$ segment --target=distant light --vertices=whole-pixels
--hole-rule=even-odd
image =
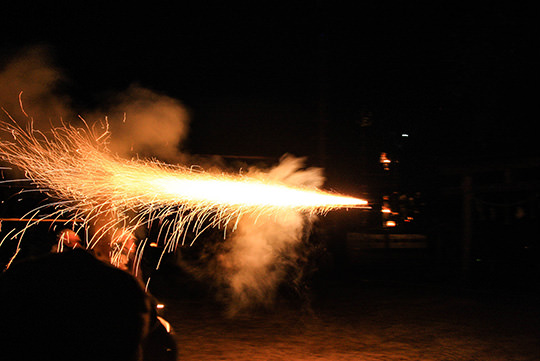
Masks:
[[[165,305],[160,303],[159,302],[156,306],[157,309],[164,309],[165,307]]]
[[[383,152],[382,152],[380,156],[380,162],[383,166],[384,170],[389,170],[389,165],[391,162],[392,161],[388,158],[387,153]]]
[[[406,133],[402,133],[401,136],[403,137],[407,137],[410,136]]]
[[[386,227],[394,227],[396,226],[396,222],[394,221],[388,220],[390,221],[386,221],[385,224]]]
[[[391,209],[383,207],[381,210],[382,213],[392,213]]]

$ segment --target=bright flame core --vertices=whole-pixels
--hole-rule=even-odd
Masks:
[[[177,176],[165,177],[158,179],[148,179],[148,184],[154,186],[155,190],[165,195],[170,194],[172,200],[181,198],[194,202],[209,202],[219,205],[224,205],[240,207],[279,207],[300,208],[304,210],[311,208],[340,207],[366,205],[365,201],[350,197],[338,196],[315,190],[293,188],[285,185],[267,183],[254,179],[250,179],[243,177],[237,178],[222,176],[218,179],[208,179],[204,176],[199,175],[181,179]]]

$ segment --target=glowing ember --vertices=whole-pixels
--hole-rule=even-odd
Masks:
[[[70,214],[73,218],[84,219],[84,225],[92,225],[100,228],[88,246],[96,245],[102,237],[115,238],[105,234],[123,228],[128,233],[142,224],[148,224],[154,220],[172,218],[167,229],[168,242],[174,248],[184,236],[191,223],[196,234],[201,233],[203,224],[209,222],[212,227],[225,226],[234,220],[233,226],[242,215],[248,213],[255,216],[262,214],[280,216],[280,210],[286,209],[313,214],[322,214],[337,208],[366,207],[367,201],[360,199],[338,195],[311,188],[292,187],[260,176],[256,177],[210,173],[187,167],[169,165],[157,161],[140,159],[124,160],[108,152],[107,145],[110,134],[106,123],[98,127],[77,128],[67,125],[53,129],[49,137],[31,128],[23,129],[14,123],[0,123],[0,130],[11,133],[13,141],[0,140],[0,156],[5,160],[26,171],[26,175],[40,188],[61,201],[54,204],[62,206],[55,212],[56,216]],[[30,217],[36,218],[37,212]]]

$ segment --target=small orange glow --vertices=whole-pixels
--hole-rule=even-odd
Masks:
[[[62,252],[64,246],[65,247],[71,248],[73,249],[77,247],[81,247],[82,249],[82,242],[80,238],[77,234],[77,233],[70,229],[64,229],[59,233],[58,238],[59,242],[58,247],[58,252]]]
[[[382,213],[387,213],[389,214],[393,212],[388,208],[384,208],[384,206],[381,210]]]
[[[163,304],[157,304],[156,307],[158,309],[164,309],[165,307],[165,305]]]
[[[149,246],[151,247],[155,247],[153,248],[158,247],[158,244],[156,242],[152,242],[152,244],[151,242]]]
[[[387,153],[383,152],[382,152],[380,156],[380,162],[383,166],[384,170],[389,170],[389,166],[392,161],[388,158]]]
[[[388,220],[390,221],[386,221],[385,224],[386,227],[394,227],[396,226],[396,222],[394,221]]]
[[[380,156],[380,163],[391,163],[391,160],[388,158],[387,153],[383,152],[382,152]]]

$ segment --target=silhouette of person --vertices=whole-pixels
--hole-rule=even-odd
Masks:
[[[142,344],[150,323],[151,310],[148,298],[139,282],[126,272],[101,262],[82,249],[75,249],[68,252],[51,254],[14,264],[0,276],[0,360],[116,360],[140,360],[142,356]]]

